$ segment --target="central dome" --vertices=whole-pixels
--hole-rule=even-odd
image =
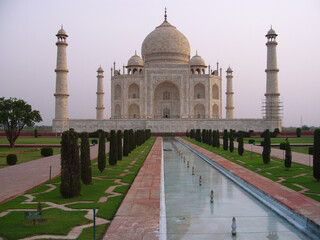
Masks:
[[[179,31],[166,20],[147,36],[143,42],[141,50],[143,59],[145,63],[153,62],[158,63],[173,63],[188,64],[190,56],[190,45],[187,38]]]

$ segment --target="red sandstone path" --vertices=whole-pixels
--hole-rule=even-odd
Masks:
[[[7,167],[0,169],[0,203],[2,203],[17,196],[18,196],[31,189],[42,184],[48,180],[49,180],[49,176],[50,166],[52,167],[51,177],[54,178],[60,174],[60,154],[52,156],[43,158],[12,166]],[[90,156],[91,160],[97,158],[98,152],[98,145],[90,147]],[[109,143],[106,143],[106,152],[109,152]]]
[[[286,206],[290,209],[308,218],[312,221],[319,225],[320,225],[320,202],[314,200],[271,180],[264,177],[241,166],[234,163],[220,156],[202,148],[187,141],[180,138],[178,139],[182,141],[196,150],[200,152],[221,166],[227,169],[237,176],[243,179],[247,182],[259,189],[270,195],[277,200]]]
[[[162,147],[162,138],[158,137],[155,143],[140,170],[116,214],[103,239],[106,240],[139,240],[146,239],[151,240],[158,239],[160,223],[160,199],[161,169]]]

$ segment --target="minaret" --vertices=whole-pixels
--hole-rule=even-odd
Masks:
[[[233,94],[234,94],[233,90],[233,86],[232,81],[233,77],[232,73],[233,71],[229,66],[226,72],[227,72],[227,77],[226,75],[227,80],[227,84],[226,99],[226,105],[225,110],[226,108],[226,119],[233,119],[234,117],[234,113],[233,98]]]
[[[279,70],[277,67],[277,57],[276,50],[277,44],[276,39],[277,35],[275,31],[271,27],[266,36],[268,40],[266,44],[267,48],[267,69],[265,70],[266,74],[266,90],[265,97],[266,95],[265,115],[266,119],[280,119],[280,109],[279,98],[280,94],[278,91],[278,74]]]
[[[67,73],[68,75],[67,63],[66,48],[68,44],[66,40],[68,36],[62,26],[61,28],[56,35],[58,39],[56,43],[57,47],[57,63],[55,71],[56,73],[56,90],[54,95],[55,97],[55,120],[67,120],[68,118],[68,99],[69,95],[68,92]]]
[[[97,93],[96,91],[97,97],[96,114],[96,119],[99,120],[104,119],[104,99],[103,82],[103,77],[104,79],[103,72],[104,72],[101,66],[100,66],[97,71],[98,72],[97,79]]]

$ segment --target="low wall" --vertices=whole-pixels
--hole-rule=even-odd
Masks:
[[[77,119],[59,120],[53,119],[52,130],[54,132],[62,132],[71,128],[78,132],[86,131],[89,132],[93,132],[99,129],[109,131],[113,129],[117,130],[132,129],[136,130],[139,129],[151,129],[151,132],[163,133],[166,132],[170,133],[179,132],[186,132],[186,130],[195,129],[215,129],[222,131],[225,129],[232,129],[237,131],[241,130],[246,131],[252,130],[256,132],[262,132],[266,129],[270,129],[272,131],[277,128],[281,129],[281,120],[250,119],[234,119],[230,120],[224,119],[210,119],[206,120],[182,119],[163,119],[159,120],[151,119],[116,119],[106,120],[84,119]]]

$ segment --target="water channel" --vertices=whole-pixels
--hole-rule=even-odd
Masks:
[[[186,148],[173,138],[164,138],[163,146],[164,150],[164,179],[165,195],[167,239],[190,239],[194,240],[207,239],[217,239],[222,240],[226,239],[249,240],[267,239],[271,240],[284,239],[311,239],[296,229],[285,220],[254,198],[199,157]],[[232,217],[236,218],[236,236],[232,236],[231,231]],[[211,189],[214,191],[213,203],[211,203],[210,196]],[[200,186],[199,182],[200,175],[202,179]],[[192,169],[194,166],[194,175],[192,175]]]

